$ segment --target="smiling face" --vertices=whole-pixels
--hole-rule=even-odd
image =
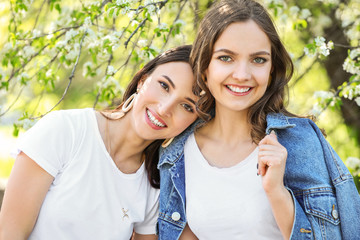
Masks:
[[[194,83],[194,78],[192,70],[189,64],[184,62],[170,62],[158,66],[146,79],[144,82],[140,82],[138,86],[140,89],[131,112],[135,131],[143,138],[150,140],[170,138],[179,134],[187,128],[197,117],[195,109],[195,102],[199,99],[192,93],[192,87]]]
[[[230,24],[223,32],[214,44],[213,53],[208,67],[205,73],[207,79],[206,84],[215,100],[217,109],[226,108],[235,111],[242,111],[247,112],[249,108],[263,96],[266,91],[272,66],[271,57],[271,42],[267,36],[254,21],[250,20],[243,22],[238,22]]]

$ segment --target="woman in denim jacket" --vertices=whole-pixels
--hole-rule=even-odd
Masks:
[[[161,180],[160,189],[160,213],[158,221],[159,240],[192,239],[360,239],[360,198],[351,175],[341,160],[328,143],[319,129],[310,119],[298,117],[285,109],[283,101],[288,82],[291,78],[293,71],[292,61],[280,40],[272,21],[265,9],[253,0],[224,0],[212,7],[202,21],[193,48],[191,56],[201,97],[197,103],[199,112],[206,121],[199,120],[183,134],[174,139],[173,144],[162,150],[158,166]]]

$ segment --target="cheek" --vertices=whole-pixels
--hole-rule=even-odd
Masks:
[[[177,130],[177,134],[181,133],[183,131],[195,121],[197,117],[195,114],[181,113],[183,114],[178,114],[175,119],[174,124],[174,125]]]

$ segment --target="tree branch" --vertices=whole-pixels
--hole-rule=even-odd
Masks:
[[[74,77],[75,71],[77,67],[81,53],[83,42],[85,37],[87,33],[87,31],[85,31],[80,42],[79,50],[79,54],[78,55],[75,63],[70,76],[69,77],[69,82],[61,98],[50,110],[43,114],[37,117],[32,117],[28,119],[34,120],[40,118],[41,118],[50,112],[55,108],[62,102],[66,95]]]

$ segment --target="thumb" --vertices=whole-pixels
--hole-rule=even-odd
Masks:
[[[270,137],[271,136],[276,139],[277,139],[277,136],[274,130],[273,129],[270,133]]]

